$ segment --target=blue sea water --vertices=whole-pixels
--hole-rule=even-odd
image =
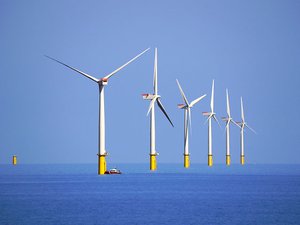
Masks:
[[[125,174],[117,175],[97,176],[96,171],[96,165],[86,164],[62,165],[20,165],[15,166],[9,165],[0,165],[0,225],[13,225],[82,224],[86,225],[93,224],[113,225],[117,224],[132,225],[162,224],[183,225],[249,224],[296,225],[300,224],[300,165],[233,165],[229,167],[220,164],[208,169],[207,165],[195,164],[187,171],[178,164],[159,164],[159,170],[153,173],[149,172],[147,164],[123,164],[118,166]]]

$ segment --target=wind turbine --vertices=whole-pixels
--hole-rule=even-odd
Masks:
[[[57,60],[51,57],[47,56],[46,57],[59,63],[86,77],[93,81],[97,83],[99,88],[99,123],[98,130],[99,128],[98,150],[98,174],[101,175],[105,173],[106,169],[106,162],[105,157],[109,154],[106,152],[105,145],[105,119],[104,98],[104,88],[108,83],[109,78],[111,77],[119,71],[135,60],[149,50],[149,48],[148,48],[136,56],[126,63],[109,74],[100,79],[98,79],[92,76],[77,69]]]
[[[226,165],[228,165],[229,166],[231,162],[230,153],[230,123],[233,123],[239,127],[239,125],[233,120],[231,116],[230,109],[229,98],[228,89],[226,89],[226,94],[227,112],[227,117],[223,117],[222,120],[226,122]]]
[[[155,137],[155,102],[156,102],[161,111],[162,111],[172,126],[174,127],[174,126],[163,106],[160,99],[161,97],[162,96],[158,95],[157,74],[157,48],[155,48],[154,70],[153,87],[154,85],[154,94],[143,94],[143,99],[147,100],[151,100],[147,114],[148,116],[150,111],[151,111],[150,124],[150,170],[155,170],[157,169],[156,156],[158,155],[155,144],[156,144]]]
[[[208,120],[208,166],[212,166],[213,164],[212,146],[212,124],[211,122],[212,118],[220,125],[216,117],[216,113],[214,111],[214,79],[212,82],[211,102],[210,104],[211,112],[203,112],[203,115],[208,117],[207,122]]]
[[[184,166],[185,168],[189,168],[190,164],[189,155],[189,139],[188,141],[189,135],[189,129],[191,125],[191,108],[202,99],[207,95],[205,94],[189,103],[182,89],[178,80],[176,79],[181,95],[185,104],[178,104],[178,108],[183,109],[184,109]]]
[[[240,122],[238,122],[238,124],[240,127],[241,128],[240,133],[240,143],[241,149],[240,162],[243,166],[245,163],[244,146],[244,129],[245,127],[249,128],[252,132],[256,133],[255,130],[248,126],[246,122],[245,121],[244,112],[243,103],[242,96],[241,99],[241,117],[242,121]]]

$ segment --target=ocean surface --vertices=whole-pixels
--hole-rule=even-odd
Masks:
[[[0,165],[0,225],[46,225],[51,224],[58,225],[63,224],[70,225],[81,224],[85,225],[94,224],[113,225],[117,224],[128,225],[166,224],[179,225],[211,225],[244,224],[255,225],[278,224],[287,225],[300,225],[300,165],[233,165],[229,167],[222,165],[216,165],[210,168],[202,164],[193,164],[190,169],[184,169],[181,164],[159,164],[158,172],[148,172],[148,164],[119,164],[118,168],[122,170],[123,175],[114,175],[98,176],[96,165],[92,164],[48,165],[19,165],[15,166],[9,165]]]

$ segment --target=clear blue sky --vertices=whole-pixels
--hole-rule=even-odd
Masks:
[[[147,47],[152,47],[150,51],[110,79],[106,92],[106,113],[108,162],[149,162],[149,120],[146,116],[149,102],[143,100],[140,94],[152,91],[154,47],[158,47],[158,83],[163,102],[176,128],[171,127],[161,112],[157,112],[157,150],[160,154],[157,162],[183,162],[183,111],[176,108],[182,100],[175,81],[177,77],[190,100],[206,93],[207,97],[193,108],[193,127],[190,145],[191,163],[207,163],[207,125],[201,113],[209,110],[211,81],[215,77],[215,109],[218,117],[225,116],[226,109],[225,88],[229,89],[232,114],[235,120],[240,120],[240,95],[244,98],[246,120],[259,134],[247,132],[245,139],[246,160],[251,163],[300,163],[299,135],[300,65],[300,2],[295,0],[235,1],[133,1],[6,1],[0,0],[0,163],[9,163],[13,154],[17,154],[21,163],[97,163],[98,89],[95,83],[44,57],[45,53],[99,78],[112,71]],[[215,163],[225,163],[225,130],[213,125],[213,149]],[[239,159],[239,130],[232,126],[231,143],[232,162],[237,163]]]

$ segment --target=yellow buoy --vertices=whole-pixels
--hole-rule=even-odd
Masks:
[[[15,155],[13,155],[12,162],[13,165],[16,165],[17,163],[17,156]]]

